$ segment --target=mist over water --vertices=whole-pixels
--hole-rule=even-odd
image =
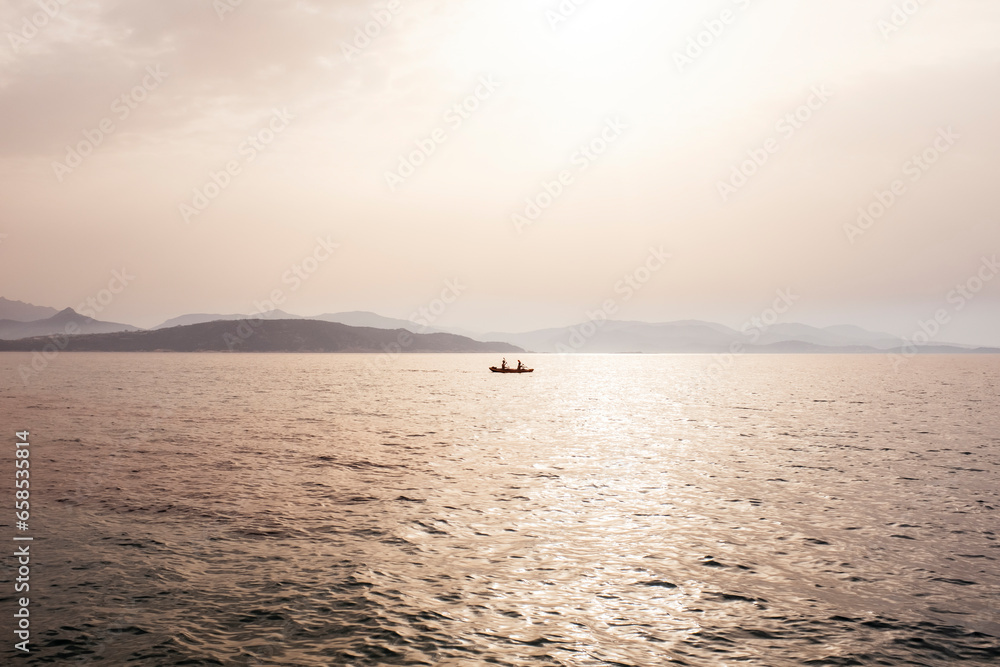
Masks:
[[[486,369],[499,359],[480,355],[368,355],[61,354],[26,387],[16,373],[30,355],[1,354],[0,421],[10,441],[15,430],[30,430],[32,443],[32,652],[22,664],[449,665],[715,665],[990,664],[1000,660],[997,463],[1000,452],[1000,358],[993,356],[925,356],[907,360],[895,373],[884,356],[746,356],[714,378],[706,356],[532,356],[533,375],[493,375]],[[2,660],[15,660],[9,617],[2,620]],[[4,569],[1,598],[10,601],[13,574]],[[0,464],[3,479],[14,478],[9,455]]]

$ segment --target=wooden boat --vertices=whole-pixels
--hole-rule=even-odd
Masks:
[[[520,369],[514,368],[500,368],[492,366],[491,365],[490,370],[495,373],[531,373],[535,369],[524,368]]]

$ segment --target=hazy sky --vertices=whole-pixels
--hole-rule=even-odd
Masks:
[[[735,326],[765,310],[785,288],[799,298],[782,318],[821,326],[848,322],[908,336],[941,308],[949,316],[937,340],[1000,345],[1000,271],[987,261],[1000,252],[1000,206],[996,195],[1000,138],[1000,6],[995,0],[846,0],[825,3],[785,0],[674,2],[646,0],[400,0],[392,2],[239,0],[7,0],[0,5],[0,175],[0,295],[44,305],[73,307],[107,288],[115,270],[133,276],[97,317],[147,326],[186,312],[249,312],[277,291],[285,310],[305,315],[360,309],[406,318],[458,283],[458,295],[434,324],[484,330],[520,330],[577,323],[610,298],[621,320],[708,319]],[[648,271],[651,249],[671,255],[660,269]],[[627,274],[639,289],[622,287]]]

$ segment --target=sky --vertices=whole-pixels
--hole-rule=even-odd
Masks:
[[[519,331],[579,323],[610,303],[617,319],[652,321],[703,319],[738,327],[791,293],[781,320],[816,325],[853,324],[908,337],[936,318],[935,341],[1000,345],[1000,207],[995,192],[1000,136],[1000,4],[993,0],[844,0],[834,3],[775,0],[668,2],[649,0],[394,0],[390,2],[241,0],[6,0],[0,8],[0,296],[60,308],[98,299],[98,319],[150,326],[185,313],[251,312],[272,305],[303,315],[364,309],[403,319],[434,306],[430,325],[480,331]]]

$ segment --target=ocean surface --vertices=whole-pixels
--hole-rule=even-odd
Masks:
[[[478,355],[275,355],[61,353],[23,384],[17,370],[31,355],[0,353],[3,507],[11,507],[14,431],[31,432],[31,654],[13,649],[13,557],[0,572],[0,663],[15,665],[766,665],[983,665],[1000,663],[1000,356],[925,356],[906,360],[896,372],[885,356],[741,356],[719,373],[708,356],[532,356],[533,375],[494,375],[486,369],[500,359]],[[12,554],[13,510],[0,514],[0,532]]]

